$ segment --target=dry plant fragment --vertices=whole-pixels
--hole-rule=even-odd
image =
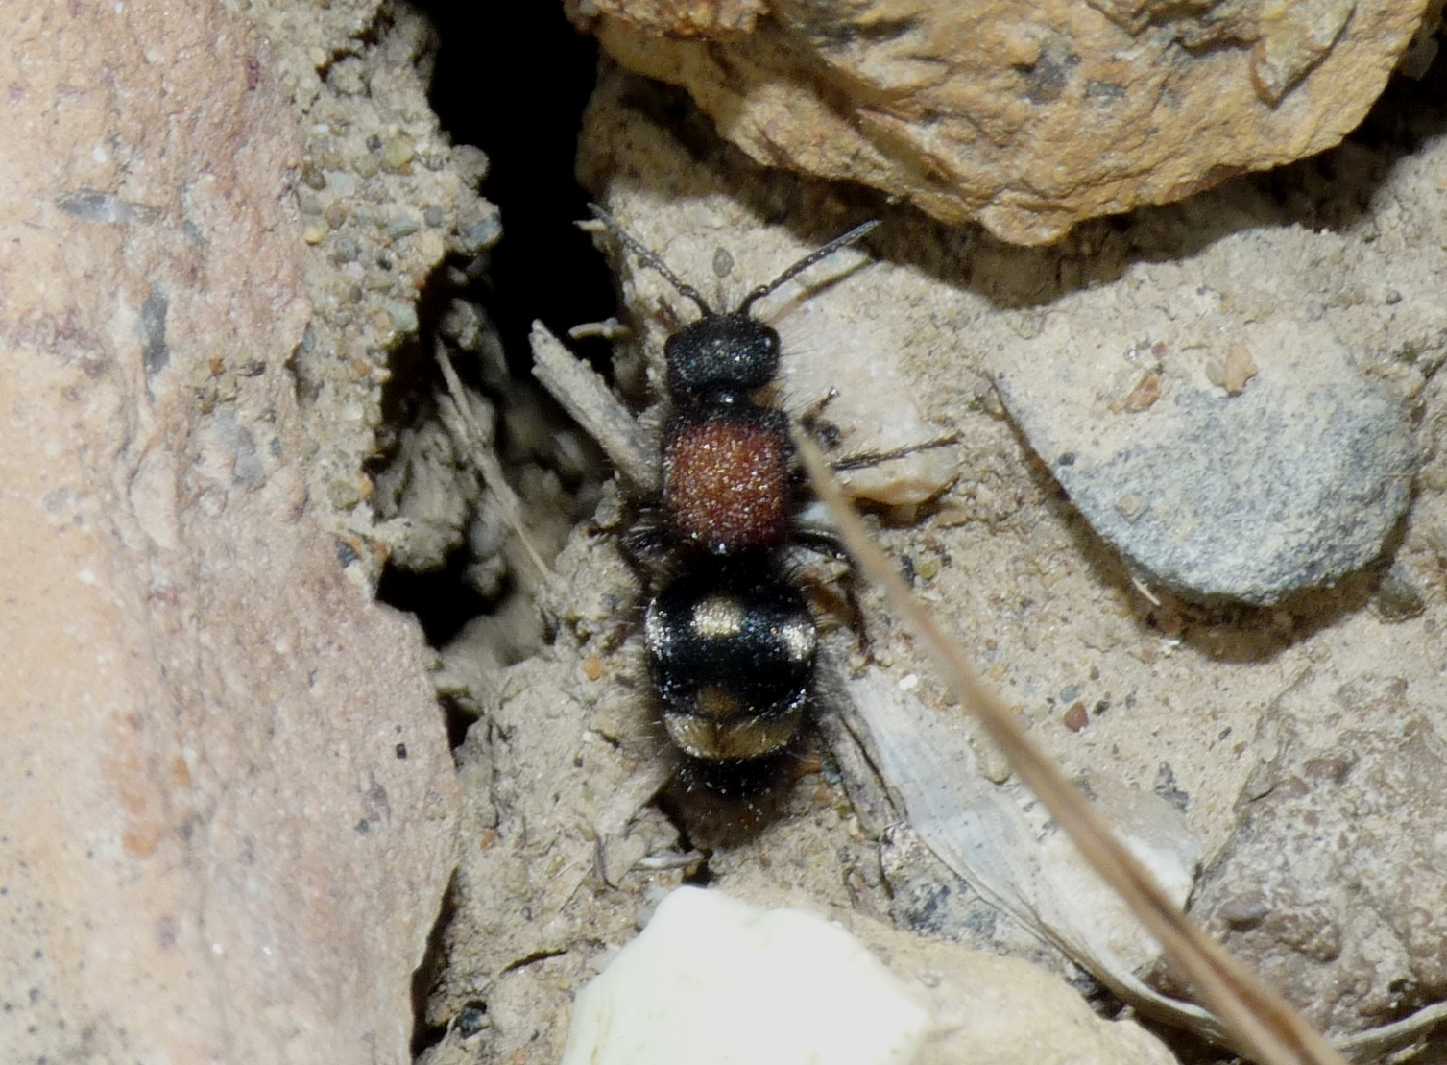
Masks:
[[[530,338],[534,359],[533,373],[565,410],[603,449],[615,469],[646,495],[658,489],[658,470],[649,457],[652,452],[647,434],[599,376],[577,358],[540,322],[535,322]]]
[[[1021,778],[1039,798],[1099,876],[1117,892],[1148,931],[1158,939],[1172,963],[1221,1020],[1236,1048],[1266,1065],[1345,1065],[1345,1061],[1299,1013],[1207,936],[1173,904],[1160,886],[1116,838],[1109,826],[1049,760],[1028,740],[1001,700],[979,680],[959,645],[945,635],[867,533],[830,474],[825,460],[811,441],[796,431],[795,440],[817,494],[830,507],[841,537],[862,570],[883,587],[896,611],[906,619],[937,660],[943,675],[960,702],[971,710]]]
[[[522,504],[508,482],[492,450],[485,442],[485,435],[474,419],[467,396],[444,348],[440,343],[435,352],[457,415],[456,422],[448,424],[480,473],[501,512],[544,581],[550,581],[553,575],[534,545],[522,515]]]
[[[1229,350],[1225,361],[1223,386],[1229,395],[1235,396],[1241,394],[1249,380],[1258,374],[1258,368],[1249,349],[1238,343]]]
[[[1129,413],[1137,413],[1147,410],[1157,402],[1162,395],[1163,385],[1163,376],[1157,371],[1151,371],[1144,375],[1127,396],[1121,402],[1121,409]]]

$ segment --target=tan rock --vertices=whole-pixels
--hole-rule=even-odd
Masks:
[[[1232,0],[1184,7],[1159,0],[1042,3],[1011,0],[965,5],[942,0],[889,0],[867,5],[779,0],[749,34],[738,33],[747,20],[715,22],[715,40],[690,4],[672,25],[661,25],[652,5],[609,3],[591,27],[610,54],[631,70],[685,87],[723,135],[759,162],[821,177],[861,182],[903,198],[945,222],[978,221],[1004,240],[1032,245],[1054,241],[1083,219],[1176,200],[1242,171],[1265,169],[1330,148],[1359,123],[1421,23],[1427,0]]]
[[[4,545],[0,745],[0,889],[1,1056],[8,1060],[283,1061],[296,1063],[407,1059],[412,1025],[410,986],[453,859],[456,787],[416,625],[376,607],[344,568],[346,551],[318,528],[302,484],[300,414],[287,364],[310,311],[302,295],[300,226],[286,182],[300,159],[294,121],[258,44],[219,4],[132,3],[99,7],[9,6],[0,15],[0,80],[7,86],[0,212],[7,254],[0,261],[0,539]]]
[[[627,20],[642,30],[649,32],[714,39],[753,32],[760,16],[768,13],[764,0],[691,0],[681,3],[676,0],[592,0],[589,14],[603,13]]]

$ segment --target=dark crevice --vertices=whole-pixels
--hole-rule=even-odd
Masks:
[[[560,468],[553,454],[531,454],[525,441],[512,439],[503,411],[520,409],[519,396],[535,398],[540,419],[553,426],[566,424],[566,415],[532,383],[528,334],[535,319],[562,336],[571,325],[606,319],[616,312],[616,297],[607,265],[575,222],[588,216],[588,196],[575,180],[574,161],[583,114],[596,78],[597,45],[571,28],[558,4],[526,4],[514,11],[504,39],[487,9],[450,0],[413,0],[411,7],[433,25],[436,43],[428,99],[451,142],[478,147],[488,158],[488,170],[479,192],[498,208],[502,229],[498,242],[471,260],[456,255],[433,272],[418,297],[418,334],[391,354],[374,476],[395,461],[405,430],[437,420],[445,385],[436,356],[439,344],[450,349],[456,337],[447,323],[461,301],[480,309],[493,355],[451,350],[451,362],[465,387],[488,398],[497,408],[495,449],[505,475],[518,489],[521,468],[531,465],[557,473],[565,492],[586,496],[589,490],[575,469]],[[465,542],[450,553],[443,567],[418,573],[389,561],[376,591],[380,600],[417,616],[430,645],[443,647],[473,619],[498,612],[520,584],[510,580],[484,598],[466,579],[475,560]],[[541,58],[534,75],[545,80],[521,107],[509,103],[518,91],[514,64],[487,56],[489,42],[520,42]],[[569,343],[604,372],[611,369],[611,346],[603,339]]]
[[[465,741],[470,728],[477,719],[475,714],[449,698],[442,698],[442,705],[449,749],[453,752],[455,760],[459,749]]]
[[[430,419],[435,415],[436,398],[444,382],[435,357],[435,341],[440,323],[451,301],[460,295],[450,275],[449,264],[445,262],[430,274],[418,292],[416,310],[419,326],[417,334],[400,343],[390,354],[388,367],[390,375],[382,391],[383,430],[396,433],[401,427]],[[384,438],[380,445],[385,448],[390,441]]]
[[[434,432],[448,391],[436,355],[445,349],[464,388],[494,404],[494,447],[503,475],[522,496],[523,509],[567,506],[568,497],[589,511],[596,458],[566,460],[556,446],[556,432],[531,428],[533,417],[552,427],[567,424],[561,410],[532,382],[528,334],[535,319],[563,337],[571,325],[607,319],[617,310],[614,286],[605,262],[575,222],[588,216],[586,192],[576,183],[574,162],[582,119],[596,76],[596,44],[572,30],[558,4],[523,4],[510,11],[505,34],[490,8],[451,0],[410,0],[412,9],[432,24],[436,43],[428,100],[453,144],[477,146],[489,160],[479,193],[498,208],[502,236],[475,257],[454,255],[436,269],[418,294],[418,334],[391,353],[373,476],[403,455],[426,465],[437,453],[413,448],[424,427]],[[526,575],[507,573],[495,581],[478,584],[474,516],[468,516],[468,533],[435,570],[407,570],[395,559],[386,565],[378,583],[378,599],[416,616],[429,644],[444,649],[480,617],[505,615],[507,605],[528,592]],[[475,1037],[491,1024],[487,1001],[438,1002],[448,964],[446,937],[458,905],[456,881],[450,884],[412,981],[414,1057],[448,1039]],[[460,747],[479,710],[461,697],[440,700],[452,749]],[[611,374],[611,347],[602,339],[569,345],[599,369]],[[563,499],[527,496],[522,487],[555,474]],[[510,53],[520,47],[536,59],[529,80],[520,85]],[[480,328],[468,332],[468,306],[476,307]],[[479,506],[493,505],[485,492]]]
[[[464,546],[450,552],[444,569],[425,572],[413,572],[389,565],[384,569],[376,590],[378,599],[396,608],[416,615],[429,645],[439,647],[446,645],[471,619],[490,612],[494,604],[471,587],[465,579],[465,572],[472,558]]]
[[[412,975],[411,994],[414,1021],[411,1048],[414,1058],[428,1048],[437,1044],[446,1036],[446,1025],[429,1024],[427,1020],[427,1003],[433,987],[446,964],[445,931],[453,913],[455,885],[450,881],[436,919],[429,933],[422,960]]]
[[[499,34],[496,13],[488,6],[449,0],[417,0],[415,7],[432,20],[441,42],[428,99],[453,143],[475,145],[487,154],[491,166],[481,190],[501,211],[503,236],[491,255],[487,302],[516,373],[529,367],[527,336],[533,319],[541,319],[557,335],[575,324],[606,319],[616,311],[616,298],[607,265],[575,222],[588,217],[588,196],[575,179],[575,160],[582,117],[596,79],[597,45],[570,26],[559,3],[526,3],[509,8],[507,34]],[[478,53],[488,40],[520,48],[538,59],[525,83],[519,84],[516,65],[500,55],[490,60]],[[579,354],[604,367],[612,356],[606,342],[597,340],[575,346]]]
[[[450,264],[443,264],[431,274],[417,296],[418,333],[391,352],[388,378],[381,395],[383,420],[377,435],[378,454],[367,471],[376,476],[396,459],[403,433],[437,419],[439,397],[445,393],[445,383],[435,351],[441,320],[459,293]],[[439,648],[456,635],[470,619],[489,612],[495,606],[466,583],[465,573],[472,560],[464,544],[450,552],[441,568],[425,571],[407,570],[389,561],[384,567],[376,588],[377,599],[395,608],[416,615],[429,645]],[[459,374],[470,387],[478,387],[477,359],[453,359]]]
[[[1447,109],[1442,106],[1447,97],[1447,39],[1443,39],[1444,48],[1418,79],[1399,75],[1393,76],[1358,128],[1348,139],[1365,147],[1403,156],[1416,155],[1425,142],[1447,131]]]
[[[548,959],[565,955],[568,951],[559,949],[536,951],[508,963],[499,973],[499,977],[519,970]]]

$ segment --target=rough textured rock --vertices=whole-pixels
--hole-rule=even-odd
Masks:
[[[1314,224],[1272,224],[1279,211],[1258,194],[1203,199],[1177,216],[1148,213],[1127,231],[1126,242],[1148,253],[1137,258],[1108,236],[1081,249],[1090,259],[1065,260],[1073,279],[1058,287],[1040,275],[990,278],[984,286],[998,301],[1016,307],[975,334],[1008,412],[1092,527],[1151,581],[1193,599],[1231,598],[1258,605],[1338,581],[1392,545],[1411,492],[1420,449],[1412,438],[1411,419],[1447,350],[1447,310],[1422,287],[1423,279],[1447,269],[1447,256],[1418,219],[1419,192],[1364,215],[1308,168],[1288,210]],[[1371,153],[1353,145],[1332,160],[1337,183],[1388,180]],[[1437,145],[1393,178],[1410,184],[1430,171]]]
[[[1447,803],[1446,697],[1441,686],[1409,684],[1405,678],[1366,674],[1328,693],[1316,678],[1305,678],[1270,709],[1254,745],[1259,759],[1239,798],[1241,825],[1202,879],[1193,908],[1230,949],[1290,995],[1327,1034],[1341,1036],[1393,1022],[1428,1004],[1447,1000],[1447,917],[1442,904],[1447,892],[1441,812]]]
[[[677,831],[655,809],[639,813],[662,783],[661,739],[639,689],[645,664],[635,650],[617,650],[562,670],[552,656],[537,656],[506,669],[488,669],[485,654],[467,653],[465,637],[447,648],[444,682],[474,704],[479,716],[456,755],[464,794],[461,858],[449,897],[450,918],[439,940],[446,962],[430,981],[424,1016],[428,1024],[449,1034],[429,1051],[428,1063],[444,1062],[468,1044],[451,1021],[464,1015],[470,1003],[485,1001],[488,1061],[542,1047],[543,1060],[558,1060],[570,996],[595,969],[600,941],[619,941],[630,934],[642,899],[660,887],[675,888],[699,857],[684,857]],[[556,562],[559,578],[542,607],[566,625],[619,633],[619,614],[629,616],[637,582],[620,560],[605,570],[587,569],[588,584],[573,580],[580,566],[606,552],[598,545],[576,544]],[[655,865],[634,867],[647,854]]]
[[[1062,981],[1026,963],[923,940],[855,916],[835,925],[804,906],[758,908],[716,892],[684,887],[666,896],[647,926],[577,998],[565,1062],[680,1062],[709,1065],[748,1060],[783,1065],[804,1061],[833,1061],[887,1065],[958,1065],[973,1061],[1020,1062],[1067,1060],[1084,1063],[1130,1062],[1171,1065],[1170,1051],[1133,1021],[1104,1022]],[[744,1016],[751,1022],[714,1033],[711,1024],[719,1017]],[[701,956],[718,960],[716,965],[700,965]]]
[[[286,368],[308,318],[289,181],[301,158],[295,124],[269,70],[271,58],[239,21],[211,2],[177,7],[144,0],[123,5],[8,7],[0,17],[7,47],[0,68],[8,92],[0,217],[8,251],[0,267],[0,410],[5,621],[3,774],[8,794],[0,809],[0,1043],[7,1061],[407,1061],[413,1020],[409,989],[453,859],[456,785],[418,631],[410,621],[374,606],[307,498],[301,467],[303,441],[293,379]]]
[[[271,41],[276,76],[290,97],[303,134],[295,195],[301,211],[305,279],[314,307],[294,363],[301,397],[308,409],[308,489],[332,507],[336,529],[350,538],[359,563],[373,579],[393,551],[417,569],[440,565],[440,557],[463,542],[466,520],[479,492],[462,477],[434,478],[456,494],[441,517],[433,500],[404,499],[405,487],[375,484],[367,465],[411,433],[405,419],[432,408],[431,395],[401,397],[432,350],[416,350],[420,322],[419,293],[430,281],[433,302],[448,307],[449,288],[466,286],[467,277],[439,284],[439,267],[449,254],[466,261],[493,246],[502,231],[497,209],[475,192],[489,165],[476,146],[450,144],[426,100],[427,85],[436,46],[433,30],[417,10],[368,0],[349,0],[300,11],[286,0],[246,0],[246,13]],[[502,363],[502,355],[487,319],[471,307],[457,307],[441,328],[489,370]]]
[[[757,21],[769,11],[763,0],[692,0],[686,3],[667,0],[588,0],[591,11],[615,16],[651,33],[712,39],[753,32]]]
[[[1005,240],[1033,245],[1055,240],[1080,220],[1179,199],[1242,171],[1268,168],[1330,148],[1358,124],[1421,23],[1428,0],[1218,1],[1202,4],[1004,0],[964,5],[945,0],[900,0],[866,5],[776,0],[763,19],[745,5],[723,17],[712,5],[684,5],[669,24],[649,0],[641,4],[608,3],[595,23],[578,12],[613,57],[632,70],[686,89],[724,136],[759,162],[815,176],[860,182],[909,201],[945,222],[977,220]]]
[[[1447,547],[1447,377],[1447,312],[1439,293],[1447,262],[1440,181],[1447,158],[1442,79],[1397,87],[1365,129],[1336,151],[1270,175],[1241,178],[1182,204],[1081,227],[1057,248],[1024,250],[888,209],[855,191],[806,182],[760,167],[711,136],[710,125],[669,93],[615,69],[605,74],[586,126],[582,174],[599,201],[651,228],[674,270],[727,294],[736,277],[708,285],[712,266],[780,230],[795,245],[878,211],[886,223],[867,242],[873,259],[810,297],[841,295],[876,319],[867,332],[795,333],[785,345],[784,364],[820,361],[819,379],[896,378],[925,423],[958,430],[959,479],[932,508],[878,526],[882,541],[948,630],[956,633],[1037,740],[1076,777],[1102,773],[1170,801],[1213,856],[1237,830],[1236,800],[1254,761],[1259,723],[1303,669],[1314,670],[1328,693],[1369,671],[1407,678],[1413,691],[1439,688]],[[1224,405],[1248,401],[1288,356],[1323,351],[1349,356],[1364,404],[1386,391],[1405,406],[1423,457],[1405,517],[1387,547],[1390,563],[1267,608],[1189,607],[1135,583],[1116,550],[1094,534],[992,388],[997,379],[1059,376],[1075,362],[1110,357],[1087,400],[1036,411],[1054,434],[1095,432],[1093,398],[1140,408],[1119,420],[1149,418],[1187,386]],[[1020,938],[1015,922],[985,920],[935,862],[896,847],[882,873],[876,856],[881,826],[899,818],[883,796],[870,805],[870,762],[851,747],[831,682],[817,712],[832,747],[800,788],[820,809],[798,804],[759,838],[721,842],[706,857],[712,883],[740,896],[784,883],[840,909],[888,918],[891,884],[912,894],[898,909],[923,930],[1010,950]],[[627,600],[609,617],[605,529],[619,526],[603,519],[576,537],[599,553],[568,576],[599,608],[586,625],[562,626],[553,652],[562,671],[611,654],[627,624]],[[866,588],[861,598],[873,655],[888,682],[914,694],[968,740],[966,716],[941,691],[924,656],[898,633],[886,607]],[[627,321],[655,337],[681,302],[624,266]],[[838,423],[846,435],[892,417],[896,392]],[[1376,1057],[1411,1034],[1364,1027],[1353,1045]],[[1302,713],[1296,717],[1312,745],[1329,745],[1342,722]],[[932,928],[930,908],[948,891],[967,902]],[[704,852],[721,837],[689,821],[686,838]],[[985,778],[1006,787],[1010,778],[979,751]],[[1395,723],[1379,715],[1360,725],[1389,739]],[[848,634],[833,634],[840,660],[849,660]],[[781,308],[780,325],[809,303]],[[645,376],[625,362],[620,382]]]
[[[1052,352],[1053,370],[1041,374],[1038,360],[1015,361],[996,380],[1009,411],[1090,524],[1149,580],[1193,600],[1230,599],[1265,605],[1304,589],[1328,585],[1377,558],[1407,506],[1415,455],[1405,410],[1399,400],[1366,379],[1329,328],[1284,316],[1243,326],[1215,342],[1205,359],[1170,349],[1184,338],[1154,340],[1156,347],[1122,353],[1115,321],[1108,335],[1089,336],[1063,315],[1053,315],[1038,338],[1039,349]],[[1247,382],[1239,369],[1230,381],[1212,382],[1211,359],[1260,366]]]
[[[893,972],[910,983],[926,1005],[936,1026],[931,1046],[922,1053],[918,1065],[940,1065],[984,1061],[1024,1063],[1054,1060],[1135,1063],[1143,1065],[1168,1065],[1176,1059],[1160,1040],[1130,1017],[1106,1022],[1091,1009],[1080,993],[1058,977],[1022,960],[971,951],[917,937],[864,919],[845,920],[845,926],[883,957]]]

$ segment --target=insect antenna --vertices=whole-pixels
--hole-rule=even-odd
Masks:
[[[590,209],[594,216],[612,231],[621,242],[639,258],[644,266],[650,267],[660,273],[681,295],[695,303],[706,317],[716,317],[716,313],[696,289],[685,283],[670,270],[660,257],[627,232],[607,211],[595,204],[589,204]]]
[[[740,303],[735,313],[747,313],[752,305],[804,271],[843,248],[859,240],[879,226],[881,222],[876,219],[865,222],[842,234],[798,261],[773,280],[753,290]]]

